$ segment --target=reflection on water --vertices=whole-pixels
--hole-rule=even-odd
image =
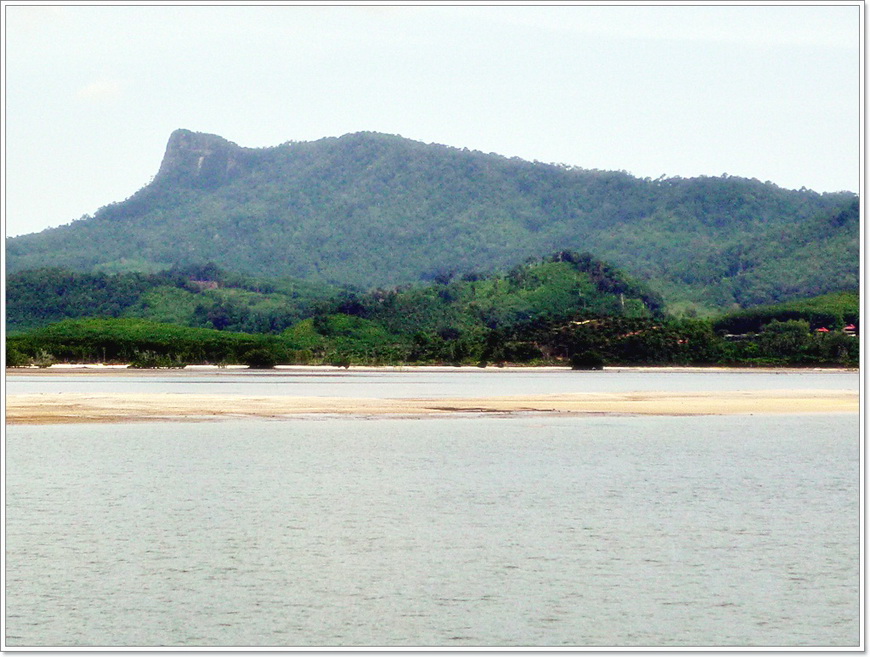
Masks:
[[[859,638],[859,446],[857,416],[829,415],[813,417],[766,416],[678,418],[512,416],[507,418],[254,420],[196,424],[162,423],[128,425],[10,426],[7,438],[7,642],[14,646],[855,646]]]

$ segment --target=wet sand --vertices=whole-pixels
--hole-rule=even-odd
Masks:
[[[504,414],[521,413],[652,415],[678,416],[691,415],[838,413],[858,413],[860,396],[853,390],[763,390],[759,391],[590,393],[443,399],[398,399],[209,395],[173,393],[126,394],[52,393],[9,395],[6,399],[6,420],[8,424],[53,424],[94,422],[175,421],[200,421],[239,418],[278,418],[314,415],[373,416],[381,417],[448,416],[452,414],[500,413]]]

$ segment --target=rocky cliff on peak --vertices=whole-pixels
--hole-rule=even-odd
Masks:
[[[178,129],[171,134],[155,182],[173,182],[200,188],[212,188],[220,186],[245,171],[251,160],[254,149],[244,148],[217,135]]]

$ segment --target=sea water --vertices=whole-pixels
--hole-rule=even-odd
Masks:
[[[373,370],[317,367],[255,371],[226,369],[213,371],[181,370],[124,371],[120,375],[30,372],[22,370],[7,378],[7,394],[83,392],[88,393],[164,393],[269,396],[273,395],[372,398],[435,398],[603,392],[616,393],[636,391],[707,392],[736,390],[815,389],[859,389],[858,371],[832,370],[747,371],[639,370],[572,371],[567,368],[460,368]]]
[[[345,418],[8,427],[6,439],[6,638],[8,647],[319,647],[414,647],[857,646],[862,635],[859,602],[860,435],[858,414],[674,417],[512,415],[406,419]]]

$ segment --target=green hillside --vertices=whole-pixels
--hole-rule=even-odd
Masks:
[[[590,314],[643,316],[662,312],[662,300],[650,289],[591,256],[561,252],[546,259],[522,264],[505,273],[467,274],[461,277],[443,276],[433,283],[362,292],[288,279],[260,279],[225,272],[212,265],[177,269],[155,274],[123,273],[115,274],[75,272],[58,268],[25,271],[10,275],[7,281],[7,329],[16,332],[41,327],[66,319],[131,317],[192,327],[253,333],[278,333],[313,315],[345,314],[377,321],[393,332],[408,333],[423,331],[459,330],[477,325],[502,326],[537,317],[561,317],[582,311]]]
[[[661,315],[662,300],[644,285],[589,255],[562,251],[546,259],[518,265],[508,272],[452,278],[445,276],[432,283],[356,292],[283,281],[281,285],[226,273],[212,266],[154,274],[84,274],[58,269],[28,271],[10,276],[8,318],[15,330],[9,344],[13,364],[16,356],[38,360],[118,360],[166,366],[195,362],[250,362],[250,351],[267,351],[272,362],[460,362],[493,354],[492,336],[527,325],[564,321],[575,316],[650,318]]]
[[[292,278],[365,289],[434,280],[445,275],[497,270],[562,249],[591,252],[658,290],[675,309],[709,314],[715,309],[771,303],[858,286],[858,200],[853,193],[826,194],[780,189],[773,184],[733,177],[648,180],[622,173],[584,170],[423,143],[383,134],[361,133],[311,142],[292,142],[272,148],[245,149],[216,136],[177,130],[170,138],[164,160],[154,181],[125,201],[105,206],[91,216],[64,226],[7,240],[7,273],[50,266],[86,272],[151,271],[212,262],[223,269],[257,277]]]
[[[564,364],[580,369],[612,364],[857,365],[859,353],[857,293],[840,293],[728,314],[715,320],[666,316],[660,296],[606,263],[587,255],[563,251],[544,259],[524,263],[508,271],[485,275],[442,276],[430,283],[364,291],[319,289],[293,281],[269,282],[231,274],[209,267],[156,274],[84,274],[56,269],[13,274],[8,318],[19,328],[7,338],[7,365],[48,364],[55,362],[127,362],[136,367],[176,367],[196,363],[240,363],[262,368],[280,364],[503,364]],[[51,298],[55,303],[39,305],[39,298]]]
[[[541,364],[570,366],[574,369],[599,369],[605,365],[811,365],[858,366],[861,343],[856,336],[840,329],[823,332],[812,330],[809,320],[771,320],[761,326],[759,333],[735,340],[714,330],[711,320],[666,318],[650,315],[590,315],[580,311],[567,316],[543,314],[494,327],[471,319],[463,328],[411,332],[414,326],[391,331],[383,320],[338,312],[324,311],[277,334],[252,334],[159,323],[136,318],[66,320],[7,338],[7,366],[33,365],[46,366],[56,362],[128,362],[133,367],[181,367],[188,364],[245,364],[262,369],[279,364],[335,365],[430,364],[470,365]]]
[[[7,308],[7,331],[14,332],[33,329],[66,319],[93,317],[108,318],[133,317],[172,324],[253,333],[277,332],[313,314],[338,293],[338,289],[327,285],[287,279],[261,279],[225,272],[212,265],[189,267],[148,274],[130,272],[114,274],[78,272],[58,267],[24,271],[9,275],[6,284]]]

